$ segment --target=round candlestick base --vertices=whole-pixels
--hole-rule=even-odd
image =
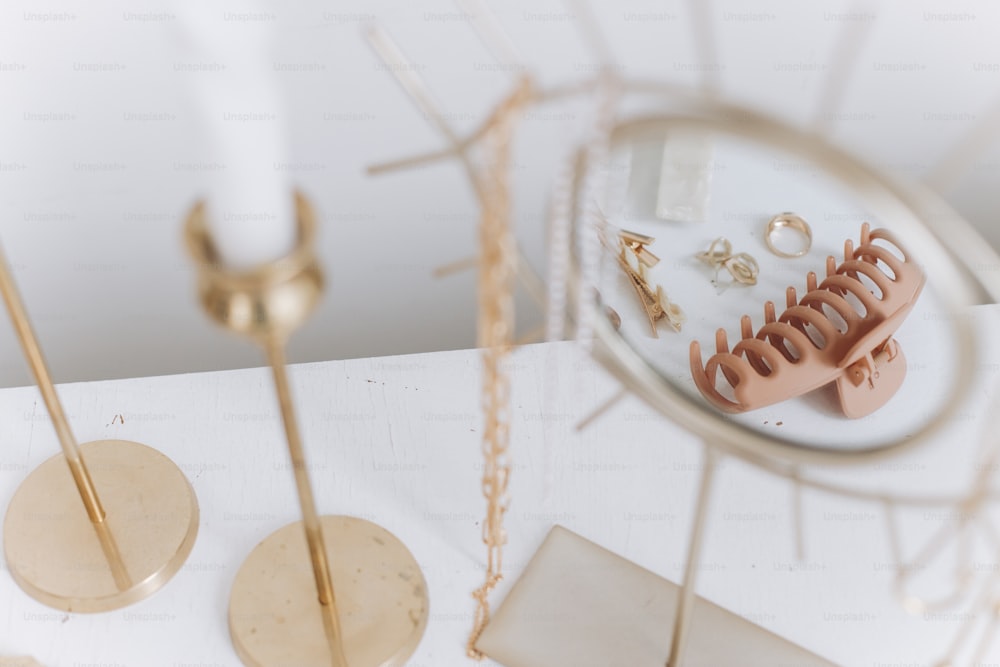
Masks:
[[[426,627],[429,612],[426,582],[414,557],[394,535],[372,522],[348,516],[322,516],[321,521],[341,627],[345,657],[350,667],[394,667],[403,665],[416,649]],[[237,573],[230,598],[229,617],[230,632],[237,654],[247,667],[272,667],[278,665],[329,667],[332,662],[302,521],[286,525],[269,536],[252,551]]]
[[[171,460],[156,450],[135,442],[119,440],[97,440],[80,446],[105,511],[105,520],[99,524],[91,523],[63,455],[53,456],[35,469],[15,492],[4,521],[4,552],[13,579],[28,595],[48,606],[69,612],[100,612],[121,608],[148,597],[165,585],[180,569],[192,549],[198,529],[199,513],[194,491],[184,474]]]

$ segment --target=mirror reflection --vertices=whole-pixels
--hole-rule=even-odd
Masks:
[[[905,440],[938,418],[955,392],[961,347],[947,283],[938,281],[932,268],[951,261],[939,247],[929,257],[913,252],[908,241],[923,222],[872,195],[864,183],[851,182],[804,155],[724,132],[673,130],[666,124],[646,123],[638,132],[621,132],[613,146],[597,235],[602,258],[596,279],[602,312],[643,361],[702,408],[764,434],[820,449],[859,449]],[[922,236],[920,250],[929,248]]]

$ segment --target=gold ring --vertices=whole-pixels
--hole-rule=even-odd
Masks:
[[[778,256],[786,258],[796,258],[804,255],[811,249],[812,241],[812,232],[810,227],[802,217],[794,213],[786,212],[775,216],[768,222],[765,238],[766,245],[771,252]],[[791,228],[799,232],[805,237],[806,241],[804,248],[794,253],[788,253],[776,247],[772,240],[772,235],[778,230],[783,228]]]

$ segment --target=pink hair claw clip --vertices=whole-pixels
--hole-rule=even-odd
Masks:
[[[925,284],[925,275],[889,230],[873,230],[864,222],[858,248],[849,239],[845,243],[844,261],[838,266],[832,256],[827,258],[826,277],[819,285],[814,271],[807,275],[807,293],[799,300],[793,287],[786,289],[787,308],[778,318],[772,301],[764,303],[764,325],[754,334],[750,317],[745,314],[741,320],[741,339],[730,351],[725,330],[717,330],[716,351],[703,366],[699,342],[690,343],[690,363],[693,380],[706,399],[721,410],[735,414],[771,405],[835,382],[842,411],[849,418],[862,418],[883,406],[899,389],[906,375],[906,360],[900,346],[893,336],[913,307]],[[886,244],[896,247],[901,259]],[[720,393],[719,370],[723,381]]]

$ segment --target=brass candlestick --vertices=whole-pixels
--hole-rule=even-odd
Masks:
[[[289,335],[310,315],[323,291],[323,276],[314,254],[315,217],[306,199],[297,193],[295,199],[299,230],[298,245],[287,257],[243,273],[223,268],[205,226],[203,204],[197,204],[187,219],[186,232],[189,249],[198,265],[200,300],[208,315],[225,327],[250,338],[263,347],[272,370],[303,518],[274,532],[253,550],[237,574],[230,599],[229,626],[236,651],[246,666],[267,667],[278,665],[353,667],[391,667],[403,664],[414,653],[426,626],[429,611],[426,584],[415,558],[395,536],[374,523],[348,516],[318,516],[286,374],[284,348]]]
[[[44,604],[68,612],[100,612],[127,606],[156,592],[180,569],[193,547],[200,519],[194,490],[180,469],[162,453],[139,443],[119,440],[99,440],[78,445],[56,392],[39,345],[5,259],[0,252],[0,291],[60,442],[63,452],[45,461],[29,475],[15,493],[6,515],[4,526],[4,552],[13,579],[27,594]]]

